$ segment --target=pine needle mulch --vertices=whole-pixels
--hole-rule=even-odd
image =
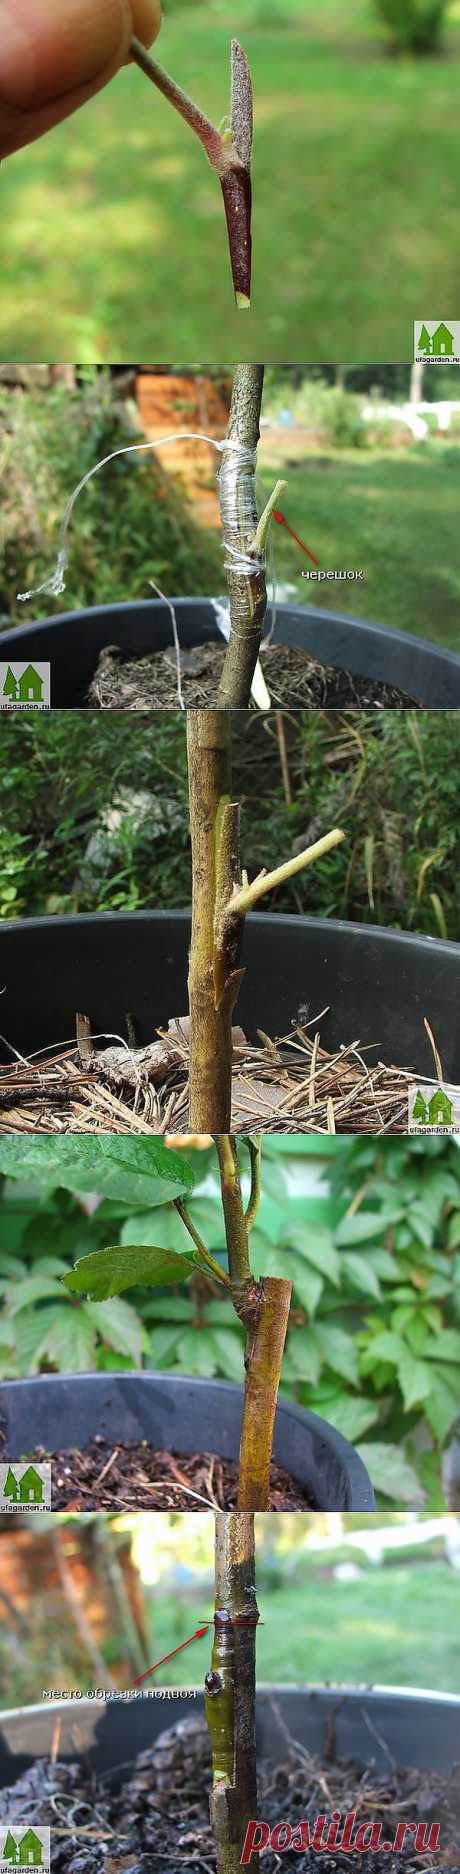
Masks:
[[[0,1067],[0,1133],[113,1133],[159,1135],[188,1133],[188,1021],[173,1022],[151,1046],[136,1050],[126,1045],[96,1053],[90,1039],[27,1060],[22,1057]],[[321,1044],[318,1024],[328,1011],[324,1010],[314,1020],[275,1043],[260,1031],[258,1045],[247,1044],[238,1028],[233,1053],[232,1132],[348,1134],[406,1134],[408,1129],[408,1093],[421,1076],[376,1059],[377,1045],[360,1049],[359,1039],[330,1054]],[[433,1050],[436,1080],[423,1079],[435,1089],[444,1074],[431,1027],[425,1017],[424,1026]]]

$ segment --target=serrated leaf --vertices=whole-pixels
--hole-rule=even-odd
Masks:
[[[408,1346],[404,1346],[398,1369],[398,1378],[407,1412],[416,1404],[420,1403],[426,1398],[430,1391],[432,1380],[430,1369],[425,1362],[413,1355]]]
[[[35,1356],[37,1363],[46,1356],[47,1361],[56,1365],[58,1369],[68,1373],[86,1372],[95,1365],[96,1333],[94,1325],[90,1322],[84,1309],[71,1309],[61,1302],[61,1306],[50,1312],[46,1328],[35,1350]]]
[[[395,1501],[398,1508],[401,1501],[409,1503],[412,1507],[423,1507],[425,1495],[414,1468],[407,1459],[400,1447],[391,1444],[367,1442],[356,1447],[369,1472],[374,1488],[381,1494]]]
[[[33,1275],[24,1275],[18,1288],[7,1289],[5,1300],[8,1312],[11,1317],[40,1300],[58,1296],[62,1302],[62,1278],[39,1274]]]
[[[338,1248],[346,1248],[370,1239],[376,1236],[380,1237],[388,1226],[388,1219],[383,1218],[381,1210],[375,1212],[360,1210],[351,1216],[343,1218],[335,1233],[335,1241]]]
[[[146,1364],[150,1369],[167,1370],[170,1363],[173,1359],[180,1339],[180,1327],[176,1324],[165,1322],[154,1327],[149,1336],[149,1349]]]
[[[127,1248],[116,1246],[96,1251],[78,1261],[74,1269],[62,1278],[63,1284],[70,1293],[84,1294],[95,1300],[101,1300],[118,1295],[126,1289],[142,1284],[160,1286],[182,1282],[188,1279],[196,1266],[193,1258],[178,1255],[168,1250],[140,1245]]]
[[[320,1350],[315,1332],[305,1327],[293,1327],[288,1334],[287,1345],[287,1351],[290,1367],[294,1377],[301,1377],[314,1387],[317,1383],[320,1376],[322,1360]]]
[[[379,1412],[379,1406],[377,1401],[373,1402],[356,1397],[349,1394],[342,1394],[334,1401],[329,1403],[327,1413],[328,1421],[349,1440],[354,1444],[363,1435],[366,1430],[378,1420]]]
[[[149,1297],[142,1302],[142,1317],[145,1322],[157,1321],[170,1323],[190,1320],[190,1299],[180,1296],[167,1294]]]
[[[147,1208],[167,1202],[194,1186],[193,1174],[185,1158],[166,1147],[163,1141],[155,1137],[142,1139],[112,1135],[90,1138],[72,1135],[60,1135],[59,1139],[3,1137],[0,1141],[0,1172],[11,1178],[32,1179],[49,1186],[93,1192]]]
[[[376,1271],[367,1261],[366,1256],[350,1251],[343,1251],[341,1257],[341,1265],[352,1288],[359,1293],[372,1295],[376,1299],[381,1299],[381,1286]]]
[[[457,1362],[459,1366],[459,1404],[460,1402],[460,1330],[450,1329],[443,1329],[441,1333],[430,1339],[426,1348],[425,1358],[438,1361]]]
[[[141,1368],[145,1329],[139,1316],[131,1305],[117,1297],[103,1302],[87,1303],[84,1312],[91,1323],[93,1323],[99,1335],[112,1349],[131,1358],[136,1367]]]
[[[320,1275],[297,1253],[291,1253],[288,1264],[288,1274],[293,1283],[293,1299],[299,1301],[310,1318],[314,1316],[323,1292],[324,1283]]]
[[[322,1277],[327,1277],[337,1287],[340,1283],[340,1259],[333,1244],[331,1231],[323,1224],[309,1225],[296,1220],[292,1223],[289,1218],[283,1221],[281,1239],[286,1244],[286,1253],[293,1249],[318,1271]]]
[[[320,1321],[316,1321],[314,1332],[324,1360],[327,1365],[354,1384],[358,1382],[358,1360],[357,1351],[351,1336],[342,1329],[334,1325]]]
[[[441,1368],[437,1369],[432,1366],[430,1392],[425,1405],[425,1415],[437,1440],[442,1443],[458,1415],[459,1400],[458,1373],[456,1369]]]
[[[361,1366],[362,1372],[371,1371],[374,1364],[378,1361],[383,1361],[392,1365],[398,1367],[405,1348],[405,1344],[401,1336],[390,1330],[384,1329],[373,1337],[362,1356]]]
[[[218,1327],[212,1329],[212,1337],[218,1358],[218,1370],[228,1378],[241,1384],[244,1379],[244,1344],[243,1337],[239,1331],[235,1332],[232,1328]]]
[[[380,1247],[366,1250],[366,1259],[367,1265],[372,1267],[381,1280],[394,1282],[398,1276],[398,1266],[395,1257],[390,1254],[385,1248]]]
[[[205,1329],[199,1329],[189,1326],[181,1334],[176,1353],[176,1358],[183,1372],[204,1377],[211,1377],[216,1373],[218,1362],[217,1351],[214,1345],[214,1336],[212,1332]]]

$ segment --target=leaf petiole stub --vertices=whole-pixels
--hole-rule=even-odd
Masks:
[[[251,164],[253,125],[252,81],[248,60],[238,41],[233,40],[231,50],[231,107],[230,132],[221,132],[134,35],[130,43],[131,57],[199,138],[205,150],[208,160],[219,176],[223,195],[236,304],[241,309],[250,306],[252,259],[251,224],[252,207]]]

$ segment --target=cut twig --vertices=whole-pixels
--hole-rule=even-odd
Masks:
[[[130,44],[131,56],[139,67],[188,124],[201,141],[209,161],[219,176],[223,195],[236,304],[240,308],[249,308],[251,297],[251,212],[252,208],[251,165],[253,121],[252,81],[247,57],[236,39],[231,42],[231,84],[230,129],[221,133],[211,121],[133,35]]]

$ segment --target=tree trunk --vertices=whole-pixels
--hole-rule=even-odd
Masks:
[[[414,361],[411,367],[410,378],[410,401],[412,405],[418,404],[423,398],[423,382],[424,366],[423,361]]]
[[[211,1670],[206,1677],[205,1704],[212,1749],[213,1777],[210,1807],[216,1847],[217,1874],[239,1874],[243,1846],[248,1822],[257,1818],[256,1735],[255,1731],[256,1629],[258,1618],[255,1581],[254,1516],[248,1513],[229,1512],[216,1515],[215,1564],[215,1632]],[[254,1854],[247,1865],[253,1870],[259,1864]]]

